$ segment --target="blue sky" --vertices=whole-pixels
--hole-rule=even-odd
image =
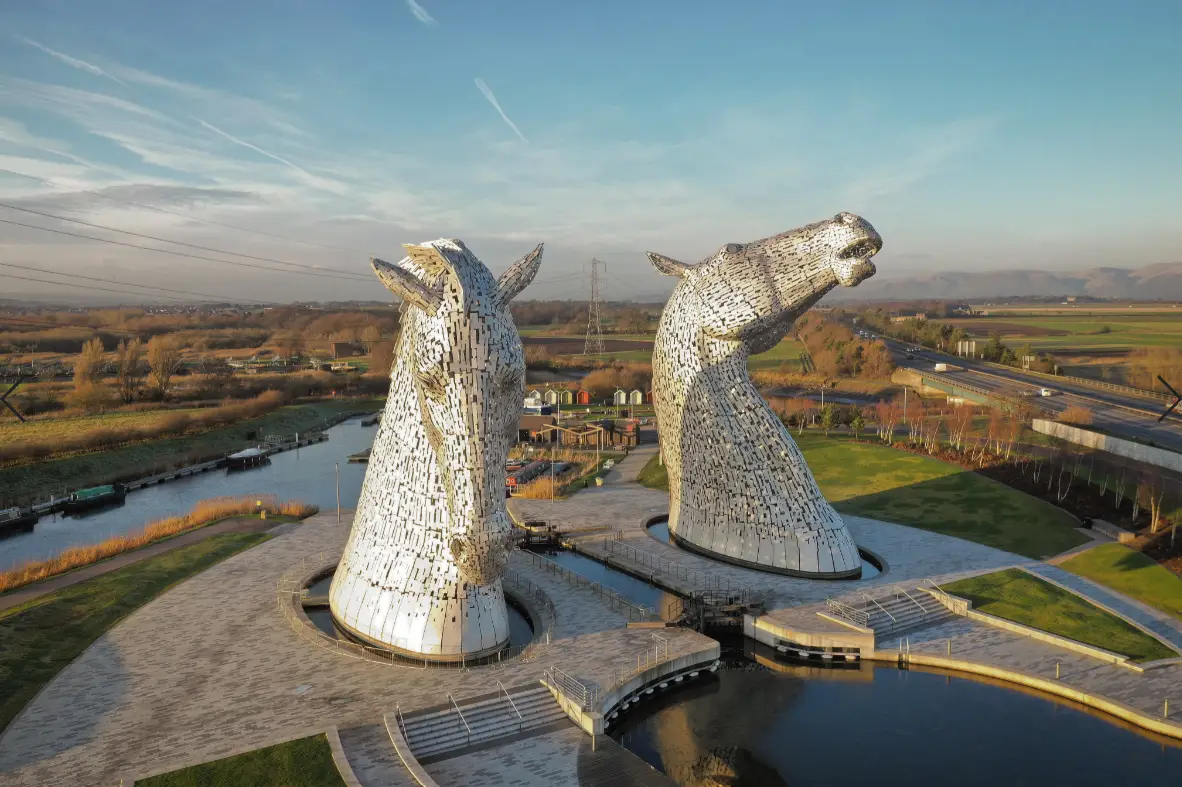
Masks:
[[[880,277],[918,270],[1122,267],[1181,261],[1178,209],[1182,202],[1181,6],[1176,2],[770,2],[482,0],[247,0],[182,3],[79,1],[6,4],[0,14],[0,168],[52,180],[56,187],[0,173],[0,203],[265,258],[367,273],[366,254],[399,257],[399,244],[445,236],[462,238],[496,272],[541,241],[548,245],[542,274],[525,297],[587,297],[579,272],[593,254],[609,262],[609,297],[666,293],[670,284],[649,270],[644,249],[696,262],[724,243],[752,240],[848,209],[866,216],[885,238]],[[197,291],[272,299],[385,297],[377,283],[286,275],[129,249],[0,223],[0,261]],[[218,222],[341,248],[331,249],[245,233],[81,194],[81,188]],[[150,245],[160,244],[1,208],[0,218]],[[40,274],[0,267],[0,294],[59,290],[2,276]]]

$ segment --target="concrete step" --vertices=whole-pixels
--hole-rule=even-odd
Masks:
[[[455,707],[404,718],[407,741],[416,757],[425,758],[519,734],[565,719],[566,715],[546,687],[538,686],[511,692],[512,706],[504,694],[471,702],[458,701],[459,713]]]

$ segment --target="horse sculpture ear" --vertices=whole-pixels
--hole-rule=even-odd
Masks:
[[[516,262],[498,278],[495,297],[496,302],[500,307],[504,307],[515,297],[530,284],[539,269],[543,251],[543,244],[539,244],[534,250]]]
[[[378,277],[387,288],[405,301],[433,316],[440,304],[442,298],[411,273],[400,267],[376,258],[371,258],[371,263]]]
[[[654,266],[661,274],[669,276],[684,277],[687,273],[693,269],[693,266],[678,261],[660,254],[652,252],[645,252]]]

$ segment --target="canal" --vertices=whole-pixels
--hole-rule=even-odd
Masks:
[[[1110,717],[1038,693],[935,672],[866,663],[845,670],[777,664],[775,653],[749,642],[724,651],[724,668],[711,678],[645,702],[608,732],[613,738],[684,787],[725,784],[734,787],[820,787],[824,785],[901,784],[970,787],[1134,784],[1140,787],[1177,787],[1182,781],[1182,744],[1128,727]]]
[[[70,516],[60,514],[43,516],[32,532],[0,540],[0,570],[5,570],[25,561],[49,558],[70,547],[94,544],[111,537],[137,531],[154,520],[186,513],[199,501],[213,497],[247,495],[273,495],[281,500],[296,499],[319,505],[325,511],[336,508],[334,464],[340,463],[341,506],[347,508],[355,507],[367,465],[348,463],[348,456],[371,446],[378,426],[362,427],[357,417],[327,429],[330,440],[272,456],[268,465],[241,471],[216,470],[129,492],[123,505]]]

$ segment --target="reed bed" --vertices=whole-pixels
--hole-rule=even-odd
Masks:
[[[214,497],[199,502],[186,514],[159,520],[146,525],[142,530],[121,536],[116,536],[96,544],[68,549],[48,560],[26,562],[0,574],[0,593],[15,589],[143,547],[153,542],[189,531],[228,517],[255,513],[263,509],[270,515],[276,514],[300,518],[311,516],[319,511],[317,506],[298,501],[280,501],[273,496]]]

